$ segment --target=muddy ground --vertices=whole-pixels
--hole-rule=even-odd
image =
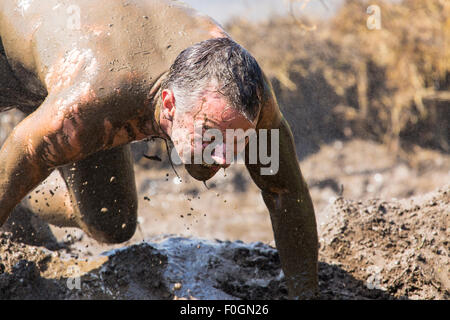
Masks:
[[[90,257],[83,257],[68,246],[57,250],[50,250],[13,241],[10,233],[0,233],[0,299],[223,299],[285,299],[287,294],[277,252],[274,248],[261,242],[249,243],[164,236]],[[450,186],[425,195],[408,199],[388,202],[380,200],[354,201],[338,198],[327,211],[330,219],[322,228],[320,245],[319,281],[321,299],[448,299],[450,295],[448,236],[449,226]]]
[[[142,161],[135,165],[140,205],[138,230],[132,240],[120,245],[103,245],[91,239],[77,229],[50,227],[24,210],[15,213],[32,222],[19,228],[11,218],[8,230],[16,233],[0,232],[0,299],[180,299],[286,299],[286,290],[273,240],[269,216],[258,192],[242,166],[236,165],[209,181],[208,188],[190,178],[178,167],[182,182],[178,180],[172,170],[161,164],[142,165]],[[319,272],[321,299],[448,299],[450,292],[449,268],[450,156],[436,152],[418,148],[407,154],[395,155],[382,145],[361,140],[325,144],[319,152],[305,158],[300,165],[309,184],[316,209],[320,241]]]

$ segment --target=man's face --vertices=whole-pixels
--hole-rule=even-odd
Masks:
[[[254,129],[256,125],[256,121],[250,121],[244,115],[228,104],[227,100],[220,93],[208,91],[200,98],[192,108],[187,107],[188,111],[174,110],[170,110],[170,99],[174,99],[171,90],[164,90],[163,95],[163,107],[162,118],[165,114],[172,114],[170,135],[178,154],[185,164],[187,170],[193,177],[199,180],[209,180],[221,168],[226,168],[231,164],[226,162],[227,144],[227,130],[232,130],[241,129],[245,131],[249,129]],[[215,148],[210,148],[213,164],[207,164],[204,160],[204,150],[214,141]],[[245,146],[245,142],[234,141],[233,149],[233,155],[236,156]],[[207,133],[214,133],[213,129],[221,132],[222,138],[216,136],[209,138]],[[190,158],[190,164],[186,161]]]

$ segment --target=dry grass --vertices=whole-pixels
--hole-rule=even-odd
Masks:
[[[448,136],[450,91],[450,2],[443,0],[406,0],[396,4],[377,0],[381,10],[381,30],[368,30],[366,9],[371,3],[367,1],[348,0],[329,23],[312,22],[305,19],[279,18],[257,25],[242,21],[236,21],[229,26],[230,33],[256,56],[266,72],[271,78],[284,111],[289,117],[299,144],[308,147],[308,140],[315,139],[318,144],[343,136],[355,136],[374,138],[396,148],[402,139],[410,137],[419,143],[449,151]]]

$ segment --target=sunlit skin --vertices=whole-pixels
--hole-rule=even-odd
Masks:
[[[314,209],[308,188],[299,166],[291,130],[281,112],[269,80],[265,77],[259,113],[253,122],[230,106],[225,98],[217,93],[213,84],[193,106],[183,106],[186,111],[182,111],[170,89],[161,88],[162,80],[181,51],[204,40],[230,36],[210,18],[171,0],[135,0],[131,1],[89,0],[75,1],[81,12],[80,29],[68,28],[67,3],[58,0],[28,1],[0,0],[0,37],[5,53],[0,50],[0,67],[2,71],[0,85],[0,110],[11,105],[11,93],[16,93],[13,106],[21,108],[28,116],[14,128],[0,150],[0,226],[4,223],[16,206],[31,192],[36,196],[45,191],[49,194],[49,184],[39,185],[56,169],[64,182],[53,197],[61,200],[56,210],[51,202],[38,208],[31,203],[31,209],[46,220],[59,226],[79,227],[98,242],[119,243],[129,240],[135,232],[137,224],[137,196],[130,142],[156,136],[172,140],[179,153],[186,147],[194,150],[194,124],[197,120],[204,126],[220,130],[226,140],[226,129],[279,129],[279,171],[272,175],[261,175],[262,163],[246,164],[250,176],[259,189],[270,214],[275,241],[291,298],[311,298],[318,292],[318,240]],[[196,179],[207,180],[223,167],[226,147],[213,154],[216,165],[187,165],[186,169]],[[185,129],[189,133],[181,137],[175,133]],[[41,190],[39,194],[33,191],[37,187]]]
[[[204,94],[197,102],[194,106],[186,111],[177,111],[175,96],[173,92],[169,88],[162,91],[162,103],[159,121],[161,129],[170,137],[180,157],[183,159],[185,149],[190,151],[190,155],[203,150],[208,143],[202,140],[204,136],[196,137],[195,126],[203,128],[203,132],[209,129],[216,129],[222,131],[223,142],[214,150],[220,152],[214,152],[212,158],[216,163],[212,165],[188,165],[187,168],[192,176],[200,180],[206,180],[212,177],[219,169],[229,167],[230,163],[227,163],[226,158],[227,148],[226,150],[227,139],[226,130],[234,130],[238,129],[247,130],[256,128],[256,120],[251,121],[245,115],[229,105],[228,100],[214,90],[206,90]],[[233,152],[235,156],[245,148],[245,143],[239,143],[236,141]],[[195,145],[195,141],[203,141],[201,146]]]

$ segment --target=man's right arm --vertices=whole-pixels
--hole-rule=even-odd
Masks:
[[[51,173],[52,169],[69,161],[74,157],[75,151],[81,151],[73,149],[72,156],[66,151],[73,148],[74,143],[69,139],[63,138],[63,126],[64,118],[60,119],[56,109],[57,99],[47,98],[45,102],[34,112],[17,125],[5,142],[0,150],[0,226],[4,223],[13,209],[21,200],[25,196]]]
[[[4,223],[13,209],[28,193],[46,179],[54,168],[83,159],[89,155],[106,148],[106,141],[115,141],[109,136],[114,134],[110,124],[106,123],[101,111],[102,107],[87,101],[85,96],[76,97],[68,93],[78,92],[73,88],[69,88],[56,95],[50,95],[37,110],[18,124],[0,149],[0,226]],[[115,147],[114,142],[107,147]],[[116,143],[124,141],[116,140]]]

